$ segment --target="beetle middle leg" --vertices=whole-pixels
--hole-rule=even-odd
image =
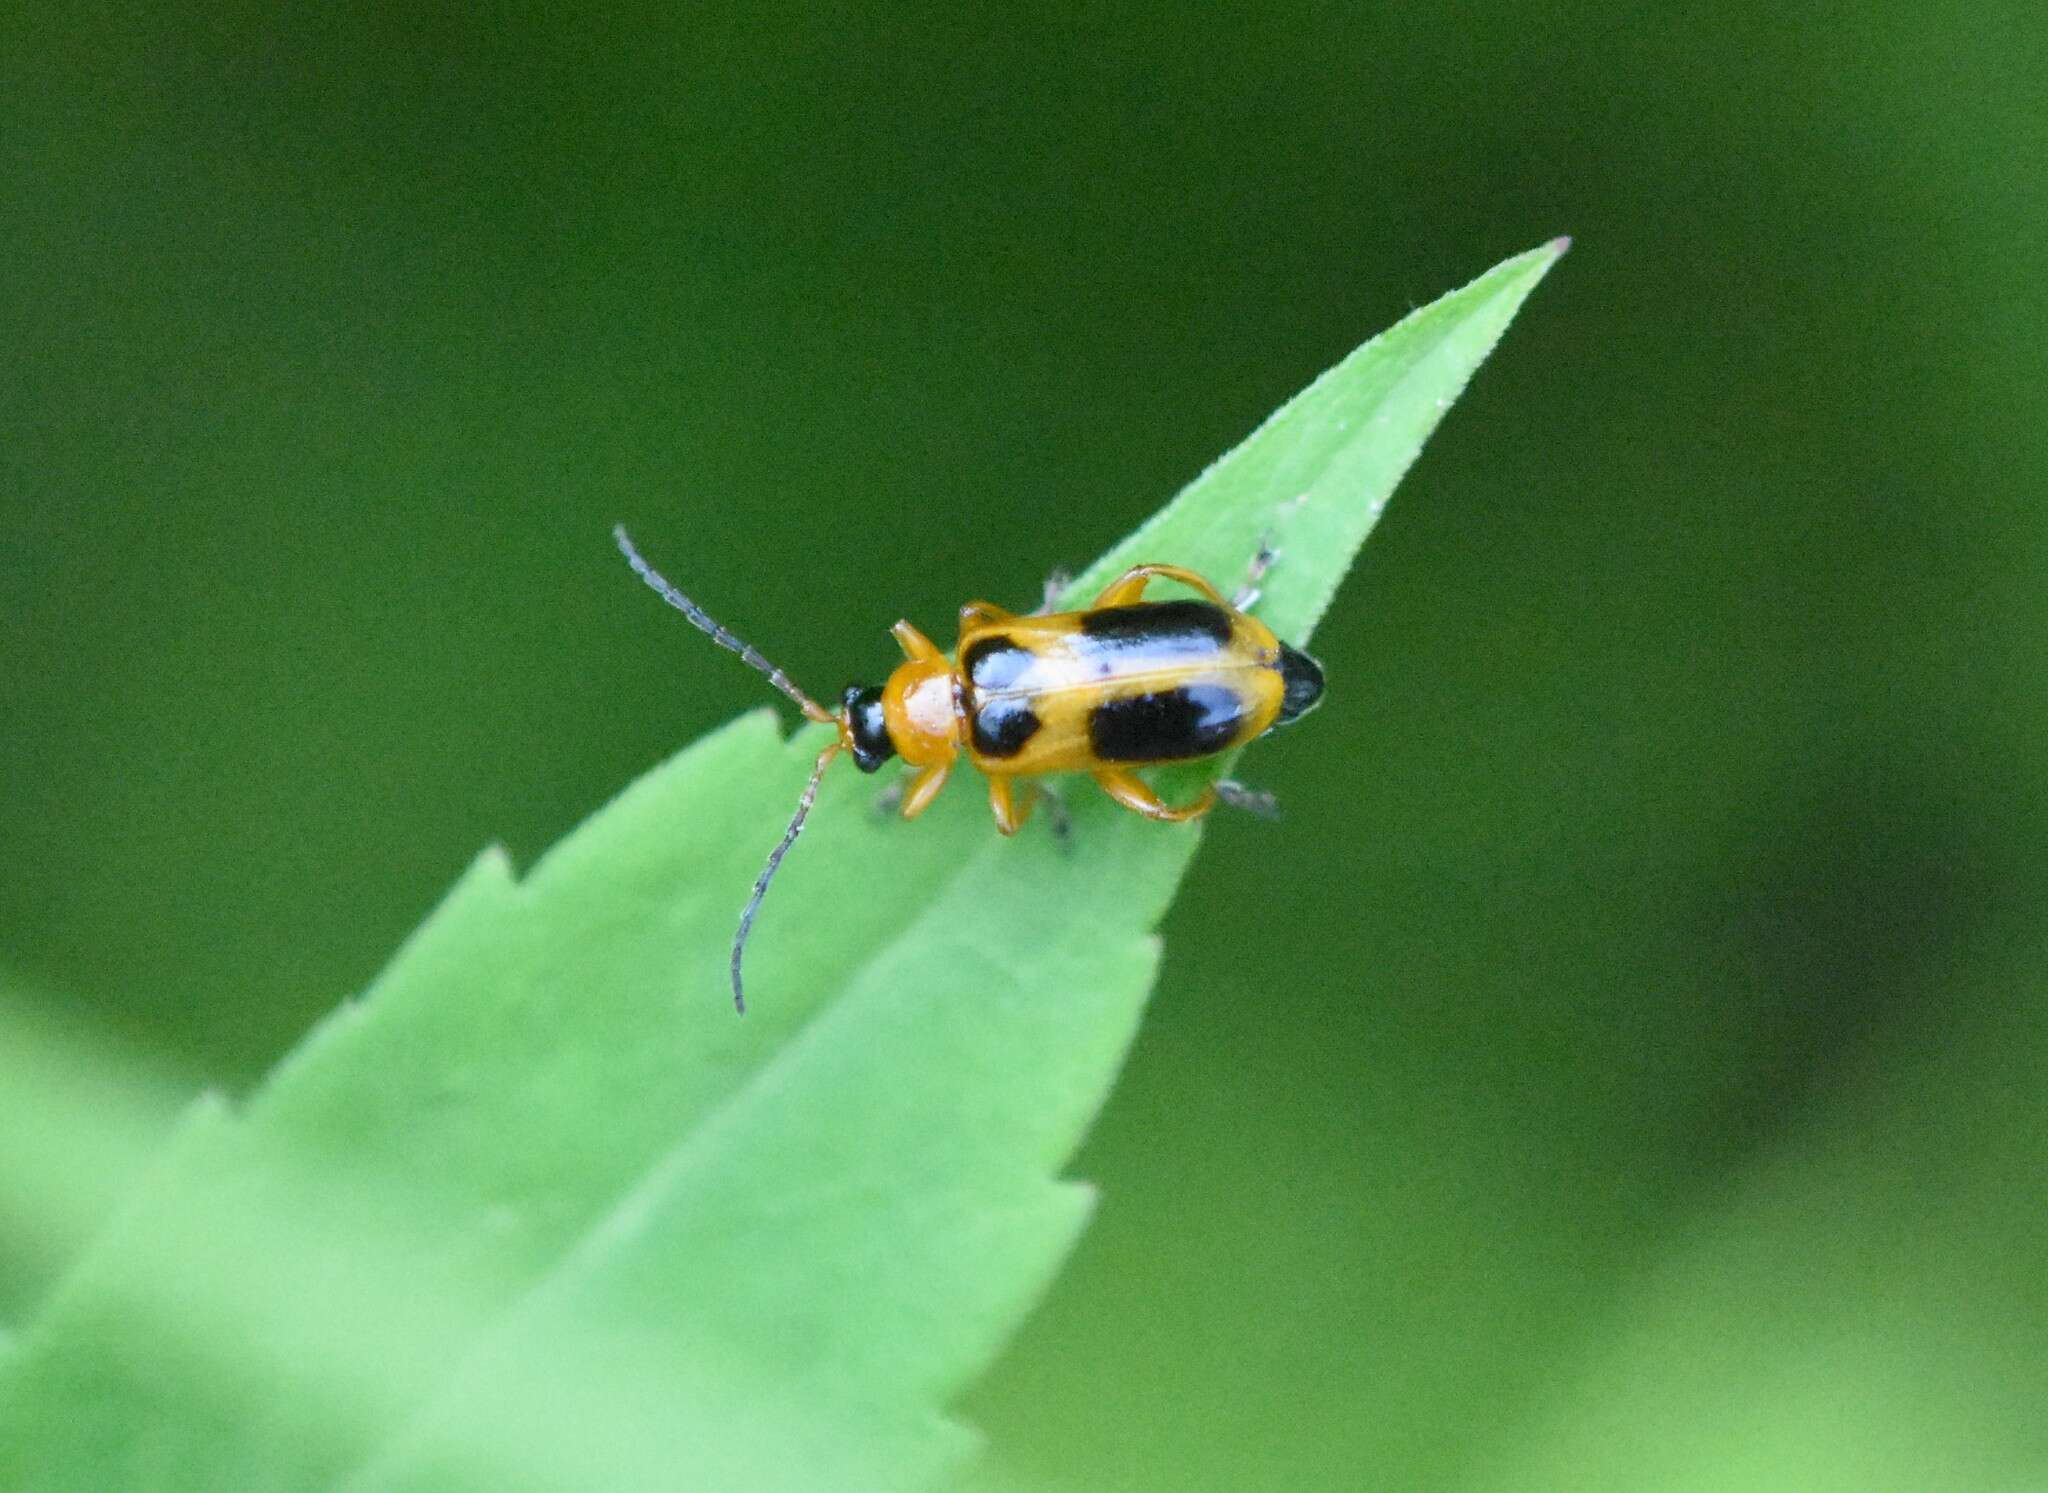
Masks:
[[[992,813],[999,830],[1006,835],[1015,835],[1042,802],[1055,839],[1066,841],[1071,829],[1070,819],[1064,802],[1050,786],[1036,780],[1027,780],[1021,783],[1009,776],[993,774],[987,779]]]
[[[1070,840],[1072,831],[1071,817],[1062,794],[1050,784],[1041,781],[1034,784],[1038,799],[1043,802],[1048,823],[1054,838],[1064,845]]]
[[[992,773],[987,779],[987,783],[991,809],[998,830],[1006,836],[1015,835],[1028,818],[1033,806],[1033,798],[1027,784],[1027,792],[1021,805],[1017,800],[1010,777]]]

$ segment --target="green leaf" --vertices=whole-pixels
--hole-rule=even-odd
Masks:
[[[821,741],[814,727],[785,742],[765,710],[714,733],[636,783],[519,878],[499,852],[483,855],[368,992],[318,1028],[238,1113],[213,1100],[189,1113],[172,1148],[23,1334],[0,1378],[0,1486],[36,1488],[902,1488],[930,1480],[972,1444],[941,1407],[989,1360],[1052,1276],[1087,1218],[1089,1193],[1056,1175],[1105,1095],[1133,1032],[1158,959],[1155,927],[1199,839],[1199,826],[1162,827],[1077,795],[1069,847],[1040,830],[1004,841],[963,785],[912,827],[870,813],[871,783],[843,770],[828,778],[810,832],[765,910],[749,960],[755,1010],[736,1019],[725,995],[724,957],[737,909]],[[1178,562],[1232,583],[1269,527],[1284,551],[1259,610],[1287,638],[1304,640],[1420,445],[1563,244],[1516,257],[1368,344],[1294,400],[1077,583],[1077,595],[1136,558]],[[730,666],[678,627],[680,668]],[[621,570],[621,603],[656,611]]]
[[[7,1318],[48,1288],[48,1282],[97,1232],[143,1172],[190,1088],[124,1054],[115,1057],[58,1015],[63,1003],[5,968],[0,970],[0,1156],[0,1318]]]

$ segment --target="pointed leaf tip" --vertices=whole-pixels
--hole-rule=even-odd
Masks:
[[[269,1486],[374,1493],[492,1489],[534,1481],[534,1458],[561,1490],[667,1488],[686,1464],[700,1486],[914,1487],[969,1444],[942,1404],[997,1351],[1059,1267],[1093,1206],[1093,1190],[1055,1179],[1118,1072],[1158,966],[1157,924],[1200,837],[1165,831],[1096,799],[1073,802],[1074,840],[994,837],[985,814],[958,790],[913,826],[878,822],[858,776],[823,783],[815,823],[755,947],[756,1014],[731,1022],[725,987],[733,924],[819,745],[759,709],[642,777],[519,878],[501,849],[484,853],[359,1004],[302,1044],[249,1104],[193,1126],[0,1366],[0,1485],[31,1451],[43,1493],[104,1488],[109,1465],[177,1469],[150,1484],[171,1493],[233,1485],[260,1467]],[[1257,611],[1286,639],[1305,641],[1410,462],[1566,241],[1518,255],[1376,336],[1287,403],[1076,584],[1076,592],[1141,559],[1185,564],[1231,587],[1268,534],[1282,551]]]

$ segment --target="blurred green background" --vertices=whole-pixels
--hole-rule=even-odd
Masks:
[[[898,614],[941,629],[962,598],[1029,599],[1048,568],[1086,562],[1323,367],[1412,307],[1559,231],[1577,241],[1422,459],[1316,642],[1334,685],[1324,711],[1244,764],[1293,809],[1281,826],[1221,819],[1167,928],[1165,973],[1127,1075],[1073,1170],[1101,1184],[1101,1214],[1056,1290],[966,1407],[996,1449],[990,1483],[1079,1488],[2018,1487],[2048,1472],[2038,1397],[2048,1385],[2048,993],[2043,981],[2047,425],[2048,25],[2032,6],[1721,6],[1680,17],[1613,2],[1582,5],[898,8],[22,7],[0,22],[0,328],[0,957],[46,995],[36,1013],[192,1088],[244,1089],[320,1014],[365,983],[481,844],[503,840],[523,864],[674,745],[767,698],[759,680],[651,614],[609,545],[613,520],[814,691],[884,669]],[[58,1261],[0,1238],[0,1322],[25,1315]]]

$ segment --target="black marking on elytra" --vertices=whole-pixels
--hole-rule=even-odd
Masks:
[[[974,748],[980,755],[990,758],[1008,758],[1017,755],[1043,723],[1024,700],[1013,696],[997,696],[979,703],[974,712],[971,731]]]
[[[1238,692],[1222,684],[1198,683],[1175,689],[1126,696],[1107,701],[1090,712],[1088,724],[1092,749],[1097,759],[1108,762],[1157,762],[1200,758],[1224,750],[1237,739],[1246,717],[1246,704]]]
[[[842,695],[842,706],[849,724],[853,758],[860,771],[873,773],[895,754],[896,748],[887,731],[881,687],[847,685]]]
[[[1314,708],[1320,702],[1325,686],[1325,678],[1321,666],[1315,659],[1283,643],[1281,649],[1279,666],[1283,684],[1283,699],[1275,724],[1290,723]]]
[[[1177,651],[1196,651],[1202,641],[1220,647],[1230,643],[1234,626],[1227,611],[1209,602],[1185,599],[1102,608],[1081,613],[1081,631],[1093,638],[1130,644],[1147,643],[1172,647]]]
[[[962,663],[974,688],[981,691],[996,692],[1010,688],[1032,663],[1035,655],[1006,634],[994,634],[976,640],[966,651]]]

